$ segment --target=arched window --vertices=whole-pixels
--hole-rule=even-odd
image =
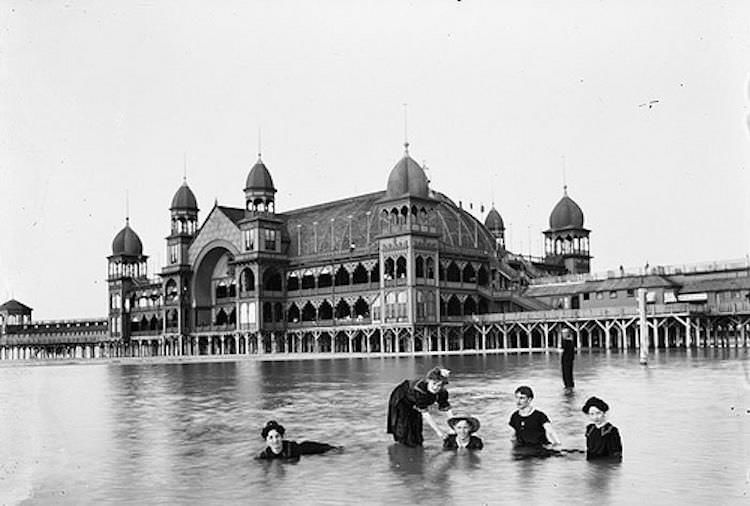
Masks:
[[[487,270],[484,265],[481,265],[479,269],[477,279],[478,277],[478,281],[477,281],[480,286],[487,286],[489,283],[489,275]]]
[[[394,279],[395,275],[395,261],[391,258],[387,258],[384,262],[384,276],[386,280]]]
[[[262,321],[265,323],[269,323],[273,321],[272,306],[273,305],[269,302],[264,302],[262,308]]]
[[[167,281],[165,288],[165,297],[167,302],[173,302],[177,299],[178,295],[178,290],[176,281],[173,278]],[[114,304],[113,302],[113,307],[115,307]]]
[[[302,289],[310,289],[315,288],[315,277],[311,271],[306,271],[303,275],[301,283]]]
[[[454,294],[448,299],[447,310],[447,316],[461,316],[461,304],[458,298]]]
[[[340,299],[340,300],[336,306],[335,311],[335,318],[340,319],[346,318],[351,316],[351,309],[348,303],[344,299]]]
[[[287,291],[295,291],[299,290],[300,286],[299,279],[296,274],[292,273],[287,279]]]
[[[415,260],[415,274],[416,278],[424,278],[424,261],[422,257],[421,256],[417,256]]]
[[[363,284],[368,283],[368,272],[360,262],[356,267],[353,273],[352,280],[352,284]]]
[[[463,274],[462,278],[463,282],[470,283],[476,283],[476,272],[474,268],[471,263],[467,263],[463,270]]]
[[[369,306],[365,300],[360,296],[354,304],[354,314],[357,319],[368,318],[369,316]]]
[[[318,309],[318,320],[331,320],[333,317],[333,309],[330,303],[325,299],[321,304]]]
[[[463,309],[463,314],[466,315],[470,315],[475,314],[477,313],[477,309],[476,304],[473,298],[468,296],[464,302]]]
[[[336,272],[335,279],[335,286],[342,286],[350,284],[350,276],[348,271],[343,267],[345,266],[340,266]]]
[[[294,323],[299,322],[300,318],[300,312],[298,306],[294,303],[292,303],[289,308],[287,312],[287,322]]]
[[[274,306],[274,321],[278,322],[283,321],[283,307],[281,303],[277,302]]]
[[[322,272],[318,277],[318,288],[326,288],[332,286],[333,282],[332,277],[329,270]]]
[[[237,320],[236,309],[237,308],[232,308],[232,309],[229,314],[228,319],[228,323],[231,325],[235,325]]]
[[[227,286],[225,282],[221,281],[216,285],[215,292],[216,299],[219,299],[226,298],[228,294]]]
[[[372,270],[370,272],[370,282],[373,283],[379,283],[380,281],[380,277],[379,264],[375,263],[373,266]]]
[[[282,283],[281,276],[277,270],[273,269],[269,269],[264,272],[263,277],[263,286],[264,290],[269,291],[282,291]]]
[[[435,275],[434,264],[434,259],[431,257],[427,257],[426,261],[425,262],[425,270],[426,278],[429,279],[434,279]]]
[[[402,256],[398,256],[396,263],[396,278],[405,278],[407,271],[407,265],[406,258]]]
[[[455,262],[451,261],[448,266],[446,274],[446,278],[448,282],[461,282],[461,274],[459,269]]]
[[[228,317],[227,314],[223,308],[222,308],[216,313],[215,324],[218,325],[226,325],[228,321]]]
[[[309,300],[304,306],[302,310],[302,321],[314,321],[316,318],[316,312],[315,308]]]
[[[255,287],[255,277],[253,272],[251,268],[246,268],[241,271],[240,278],[240,292],[254,291]]]
[[[232,280],[229,285],[228,288],[228,297],[232,298],[236,297],[236,284],[234,280]]]

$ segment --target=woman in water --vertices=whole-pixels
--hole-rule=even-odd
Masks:
[[[445,387],[448,382],[449,371],[440,367],[433,367],[424,378],[416,380],[405,380],[396,387],[392,392],[389,400],[387,418],[387,433],[392,434],[395,441],[411,447],[421,446],[423,442],[423,420],[427,423],[442,440],[447,436],[437,425],[428,409],[433,404],[437,403],[438,409],[448,413],[448,417],[453,417],[448,399],[448,392]]]
[[[583,406],[582,411],[587,414],[593,423],[586,426],[586,434],[587,460],[603,458],[621,459],[622,455],[622,443],[618,429],[606,420],[609,407],[607,403],[598,397],[590,397]]]
[[[300,443],[284,439],[285,428],[274,420],[268,422],[261,431],[261,435],[265,440],[268,446],[255,458],[260,460],[277,459],[299,459],[300,455],[319,454],[324,453],[330,450],[337,448],[328,444],[311,441],[303,441]]]
[[[483,440],[473,434],[479,430],[480,422],[476,418],[469,416],[456,416],[448,419],[448,424],[456,433],[449,435],[444,439],[443,446],[443,450],[455,450],[463,448],[470,450],[481,450],[483,447]]]

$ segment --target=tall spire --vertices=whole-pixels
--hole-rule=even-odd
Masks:
[[[404,141],[405,155],[409,154],[408,150],[409,146],[408,137],[408,103],[403,103],[404,113]]]

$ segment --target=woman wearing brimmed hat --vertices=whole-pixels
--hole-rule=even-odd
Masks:
[[[447,413],[449,417],[453,416],[448,398],[448,392],[445,387],[448,382],[449,371],[439,366],[430,370],[424,378],[416,380],[405,380],[392,391],[389,400],[387,418],[387,433],[392,434],[395,441],[411,447],[421,446],[423,442],[423,421],[427,422],[440,438],[444,439],[446,435],[437,425],[428,409],[432,405],[437,403],[438,409]]]
[[[587,414],[593,423],[586,426],[586,434],[587,460],[606,458],[621,459],[622,455],[622,443],[618,429],[607,421],[607,413],[609,410],[609,405],[604,401],[597,397],[590,397],[583,406],[582,411]]]
[[[473,434],[480,429],[480,423],[477,418],[466,415],[460,415],[450,418],[447,423],[454,430],[455,434],[448,435],[445,439],[443,445],[443,450],[455,450],[463,448],[471,450],[479,450],[483,448],[483,440]]]

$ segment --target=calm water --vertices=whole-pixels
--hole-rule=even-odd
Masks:
[[[580,354],[575,361],[577,392],[566,397],[561,388],[558,355],[502,355],[258,362],[254,361],[176,364],[113,364],[13,367],[0,368],[0,498],[4,504],[144,504],[205,503],[305,504],[318,503],[407,504],[571,504],[746,504],[750,488],[750,361],[744,349],[659,353],[646,368],[639,365],[637,355]],[[454,408],[473,412],[481,421],[485,450],[474,454],[443,453],[435,436],[426,427],[423,451],[394,446],[384,431],[387,395],[400,380],[416,376],[439,361],[454,371],[450,391]],[[597,394],[611,403],[611,421],[621,429],[625,454],[622,464],[593,464],[579,454],[544,459],[516,460],[511,453],[506,421],[514,408],[513,391],[518,384],[530,384],[537,394],[535,405],[549,415],[566,448],[584,448],[585,417],[579,410],[587,396]],[[297,463],[259,462],[251,459],[264,446],[258,431],[269,418],[285,424],[288,439],[312,439],[346,446],[344,453],[304,457]]]

